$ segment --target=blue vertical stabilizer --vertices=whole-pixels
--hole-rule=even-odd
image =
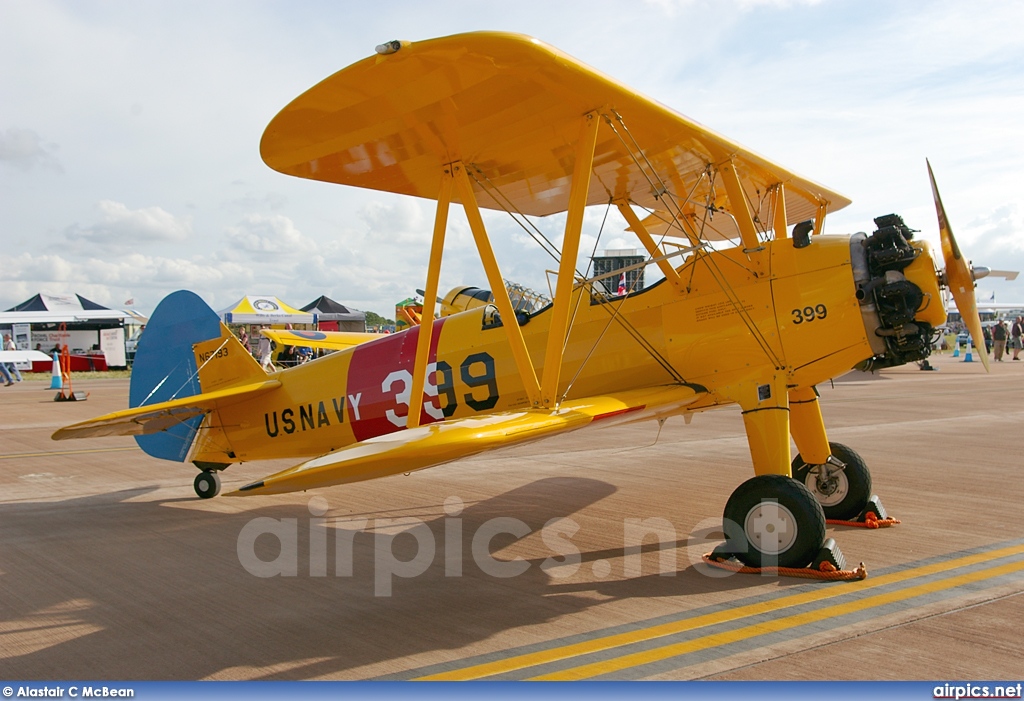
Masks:
[[[195,395],[201,392],[192,345],[221,336],[219,316],[199,297],[190,291],[177,291],[164,298],[153,313],[139,341],[132,370],[129,400],[130,408]],[[197,416],[171,429],[149,435],[141,435],[134,437],[141,449],[153,457],[184,462],[187,457],[196,433],[203,420],[203,416]]]

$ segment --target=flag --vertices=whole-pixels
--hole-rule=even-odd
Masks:
[[[994,290],[990,298],[990,301],[994,302],[995,300],[995,293]]]
[[[130,306],[134,305],[134,298],[127,299],[124,303],[125,306]]]
[[[627,289],[626,288],[626,280],[624,272],[620,278],[617,295],[622,295],[626,294]]]

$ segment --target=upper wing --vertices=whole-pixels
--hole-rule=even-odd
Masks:
[[[243,487],[229,496],[282,493],[366,480],[430,467],[495,448],[509,446],[573,430],[599,422],[603,425],[669,416],[680,411],[699,397],[699,390],[689,386],[675,385],[649,388],[564,402],[555,410],[517,410],[441,422],[377,437],[332,452]]]
[[[830,212],[850,203],[845,197],[791,172],[536,39],[514,34],[479,32],[409,43],[390,55],[369,57],[332,75],[291,102],[269,124],[260,143],[264,162],[283,173],[311,179],[437,199],[443,166],[458,160],[467,164],[477,182],[476,188],[491,195],[478,198],[480,205],[542,216],[566,210],[582,116],[595,110],[615,125],[616,131],[603,127],[598,135],[588,205],[622,198],[655,210],[662,193],[651,181],[654,176],[680,201],[689,199],[729,211],[726,188],[712,176],[717,167],[733,157],[746,197],[756,210],[774,184],[785,183],[787,220],[791,223],[813,218],[822,205]]]
[[[341,350],[374,340],[383,338],[380,334],[356,332],[331,332],[264,329],[260,333],[281,345],[302,346],[327,350]]]

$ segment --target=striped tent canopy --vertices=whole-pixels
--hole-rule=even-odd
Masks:
[[[221,319],[228,324],[273,324],[292,323],[307,324],[316,323],[316,315],[293,307],[285,303],[275,296],[271,295],[247,295],[234,304],[218,312]]]

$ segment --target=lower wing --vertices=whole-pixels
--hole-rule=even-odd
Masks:
[[[342,350],[374,340],[384,338],[381,334],[356,332],[334,332],[263,329],[261,333],[278,344],[327,350]]]
[[[262,480],[245,486],[227,496],[282,493],[354,482],[431,467],[496,448],[515,445],[597,424],[606,425],[667,417],[680,412],[703,392],[683,384],[648,388],[563,402],[556,410],[529,409],[515,410],[441,422],[377,437],[338,450],[269,476]]]

